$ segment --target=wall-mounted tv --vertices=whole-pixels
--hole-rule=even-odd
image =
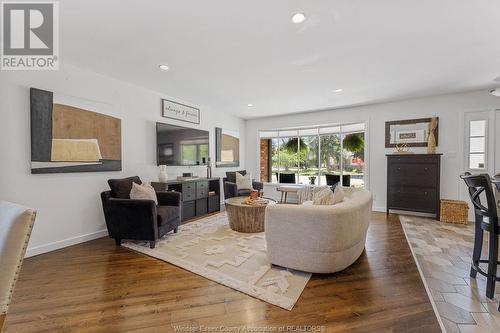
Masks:
[[[161,123],[156,123],[157,139],[157,165],[186,166],[207,165],[209,154],[209,132],[207,131]]]

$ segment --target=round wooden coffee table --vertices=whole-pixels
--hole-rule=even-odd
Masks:
[[[250,205],[242,203],[249,197],[233,197],[225,200],[225,205],[229,221],[230,227],[232,230],[245,233],[255,233],[264,231],[265,211],[267,205],[276,203],[275,200],[266,198],[268,204]]]

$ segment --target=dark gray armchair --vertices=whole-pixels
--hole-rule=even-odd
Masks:
[[[121,245],[122,239],[145,240],[150,242],[150,247],[154,248],[156,244],[157,240],[172,230],[176,233],[181,220],[181,193],[177,192],[156,192],[158,201],[158,205],[152,200],[138,200],[130,199],[129,193],[133,183],[142,184],[140,177],[130,177],[128,178],[107,180],[111,190],[100,193],[107,227],[110,238],[114,238],[117,245]]]
[[[251,190],[245,189],[238,190],[236,182],[236,172],[246,176],[246,170],[242,170],[240,171],[226,172],[226,177],[223,178],[224,195],[225,199],[240,196],[246,196],[250,195]],[[253,189],[259,191],[259,194],[263,189],[263,183],[253,180],[252,183]]]

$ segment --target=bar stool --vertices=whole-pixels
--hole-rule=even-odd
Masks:
[[[478,272],[487,278],[486,296],[491,299],[494,297],[495,285],[495,281],[500,281],[500,277],[496,276],[498,260],[498,237],[500,233],[500,227],[498,221],[497,209],[491,181],[488,174],[471,175],[468,171],[460,176],[465,182],[468,187],[469,194],[475,211],[475,229],[474,246],[471,266],[470,277],[476,278]],[[482,260],[481,257],[484,230],[489,232],[489,248],[487,260]],[[485,207],[481,202],[480,195],[485,192],[487,206]],[[479,265],[481,263],[488,263],[488,272],[484,272]]]

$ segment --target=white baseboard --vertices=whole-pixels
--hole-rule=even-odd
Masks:
[[[435,215],[433,214],[423,213],[408,211],[397,210],[391,209],[391,213],[398,214],[409,215],[425,217],[435,218]],[[386,212],[386,207],[381,207],[373,206],[372,209],[372,211],[377,212]]]
[[[53,242],[28,248],[25,257],[30,257],[41,254],[56,250],[62,248],[77,244],[91,240],[107,236],[109,232],[105,229],[98,231],[65,239],[63,240]]]
[[[379,212],[384,212],[385,214],[386,210],[386,207],[381,207],[373,206],[372,209],[372,211]]]

